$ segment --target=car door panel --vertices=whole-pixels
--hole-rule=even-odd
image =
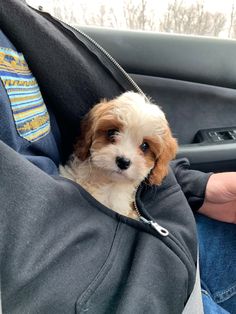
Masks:
[[[170,35],[142,32],[122,31],[84,27],[83,31],[94,39],[114,57],[146,94],[161,106],[166,115],[174,134],[177,138],[180,145],[178,156],[189,158],[193,168],[208,171],[227,171],[236,170],[236,141],[225,139],[219,143],[196,142],[196,135],[199,130],[208,129],[213,129],[236,126],[236,81],[236,41],[223,40],[206,38]]]

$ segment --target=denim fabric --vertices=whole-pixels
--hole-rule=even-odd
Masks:
[[[215,302],[231,314],[236,314],[236,225],[220,222],[208,218],[202,215],[196,214],[199,241],[200,257],[200,272],[202,283],[202,288],[208,293],[203,293],[203,300],[205,313],[226,313],[218,307],[217,308]]]
[[[220,306],[216,304],[206,290],[202,290],[202,299],[203,303],[204,311],[205,314],[229,314],[229,312],[225,310]]]

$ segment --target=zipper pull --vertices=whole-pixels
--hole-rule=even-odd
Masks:
[[[161,234],[163,236],[167,236],[169,235],[169,231],[163,227],[158,224],[157,222],[151,221],[150,222],[151,227]]]
[[[140,216],[140,220],[143,221],[143,222],[148,224],[161,235],[163,236],[167,236],[169,235],[169,231],[163,227],[158,224],[157,222],[150,220],[145,219],[144,217]]]

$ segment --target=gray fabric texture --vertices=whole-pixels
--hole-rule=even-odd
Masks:
[[[137,194],[137,203],[143,215],[147,218],[156,220],[171,233],[168,237],[161,236],[149,225],[119,215],[99,203],[77,184],[62,178],[49,176],[0,141],[0,254],[2,301],[3,313],[18,314],[48,313],[53,314],[82,312],[93,313],[166,313],[177,314],[181,313],[193,289],[195,278],[197,250],[195,221],[192,212],[180,187],[183,178],[180,173],[177,180],[171,168],[161,187],[143,185]],[[23,52],[42,89],[46,104],[54,111],[62,134],[62,144],[65,159],[72,148],[72,144],[81,118],[97,100],[103,97],[113,97],[131,87],[128,81],[105,57],[102,53],[88,43],[80,34],[74,33],[48,16],[41,15],[16,0],[1,0],[0,5],[0,19],[3,30],[17,48]],[[198,181],[201,186],[196,189],[203,192],[209,176],[205,175],[198,180],[199,173],[193,172],[192,179]],[[175,163],[171,166],[175,169],[180,165]],[[204,195],[197,195],[202,200]]]
[[[160,224],[170,231],[170,237],[162,237],[147,225],[118,215],[100,204],[85,191],[74,183],[64,179],[50,177],[2,143],[0,143],[0,168],[1,178],[0,201],[0,253],[3,313],[74,313],[75,307],[77,312],[100,313],[179,313],[183,310],[185,303],[193,288],[195,279],[196,245],[195,223],[187,202],[171,171],[165,182],[165,186],[145,192],[145,196],[149,199],[148,203],[138,194],[137,201],[142,210],[153,214]]]

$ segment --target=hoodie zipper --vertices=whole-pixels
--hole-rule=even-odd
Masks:
[[[134,208],[138,216],[140,221],[151,226],[151,228],[152,228],[156,231],[161,235],[165,237],[169,235],[169,231],[165,228],[158,224],[156,221],[150,220],[147,219],[142,216],[139,209],[138,208],[136,201],[136,196],[133,203],[134,207]],[[138,187],[136,190],[136,194],[138,189]]]
[[[115,67],[117,67],[119,71],[121,71],[124,76],[136,90],[138,92],[147,98],[146,97],[144,93],[126,72],[114,58],[101,46],[94,40],[92,38],[82,31],[78,29],[73,28],[66,24],[66,26],[69,26],[72,30],[76,30],[77,31],[89,41],[104,54],[105,54],[107,58],[112,62]]]
[[[119,72],[120,70],[124,76],[136,90],[146,98],[145,94],[143,92],[138,86],[131,78],[126,72],[112,56],[102,47],[94,40],[86,34],[80,30],[74,28],[63,22],[67,29],[74,33],[74,30],[81,34],[84,37],[90,42],[108,58],[113,65],[118,68]],[[136,211],[140,221],[151,226],[151,227],[161,235],[165,237],[169,235],[169,231],[160,225],[155,221],[151,220],[149,220],[143,217],[140,212],[137,205],[136,200],[134,200],[134,205],[135,211]],[[58,19],[57,21],[61,24],[62,24]]]
[[[191,262],[191,258],[186,250],[182,244],[173,236],[169,232],[166,228],[163,227],[155,221],[150,219],[151,218],[147,219],[141,214],[141,212],[138,207],[136,200],[136,198],[137,192],[140,187],[140,185],[136,188],[134,200],[133,202],[134,208],[138,216],[140,222],[141,222],[148,225],[153,229],[160,235],[163,237],[167,237],[179,247],[190,262]]]
[[[102,47],[94,40],[89,36],[80,30],[73,27],[64,22],[62,23],[57,19],[56,19],[59,23],[65,27],[75,35],[73,31],[76,31],[84,37],[91,43],[107,57],[114,66],[118,69],[136,90],[146,98],[146,96],[143,92],[138,86],[126,72],[114,58]],[[169,231],[160,225],[155,221],[151,220],[149,220],[143,217],[140,212],[137,205],[136,200],[134,200],[134,207],[140,221],[151,226],[151,227],[161,235],[165,237],[169,235]]]
[[[73,27],[64,22],[62,22],[58,19],[54,17],[53,18],[54,20],[69,31],[76,37],[75,31],[77,32],[96,47],[99,51],[103,53],[109,60],[124,76],[134,88],[138,92],[144,96],[146,99],[146,95],[143,92],[138,86],[126,72],[112,56],[102,47],[94,40],[86,34],[80,30],[76,29]],[[146,219],[146,218],[142,216],[139,210],[135,199],[134,202],[134,207],[140,221],[151,226],[151,228],[155,230],[157,232],[164,237],[168,236],[169,235],[169,231],[160,225],[155,221]],[[50,17],[51,17],[50,14],[43,12],[43,13]],[[139,187],[135,190],[137,191]]]

